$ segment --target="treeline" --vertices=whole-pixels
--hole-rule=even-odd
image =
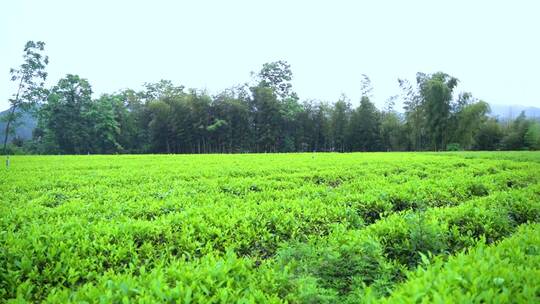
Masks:
[[[53,154],[138,153],[240,153],[244,152],[371,151],[474,150],[495,150],[540,149],[540,123],[527,119],[523,113],[513,121],[502,122],[488,116],[490,109],[487,103],[476,99],[469,93],[456,93],[457,79],[441,72],[432,74],[418,73],[414,83],[401,79],[397,81],[403,93],[388,99],[383,109],[378,109],[371,101],[371,83],[366,75],[358,88],[363,93],[358,107],[353,107],[345,96],[332,103],[314,100],[300,101],[291,84],[292,72],[289,65],[283,60],[264,64],[251,83],[237,86],[213,96],[202,90],[189,89],[166,80],[147,84],[139,91],[129,89],[92,99],[92,90],[89,81],[71,73],[62,79],[53,88],[45,89],[34,81],[21,89],[27,96],[12,99],[12,108],[34,108],[39,121],[32,140],[25,142],[15,139],[14,144],[27,153]],[[24,73],[25,66],[11,72],[15,81],[25,82],[25,75],[44,80],[45,57],[41,55],[43,45],[26,46],[25,60],[27,64],[30,51],[37,69]],[[397,112],[394,107],[396,100],[404,103],[404,113]]]

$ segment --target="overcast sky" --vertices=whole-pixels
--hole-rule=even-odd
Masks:
[[[476,97],[492,103],[540,106],[540,1],[336,1],[133,1],[37,1],[13,0],[0,2],[0,111],[7,108],[8,100],[15,89],[9,78],[9,68],[20,66],[23,47],[27,40],[41,40],[46,42],[46,52],[50,57],[48,85],[53,85],[67,73],[77,74],[89,80],[96,95],[126,88],[140,89],[143,83],[169,79],[178,84],[207,90],[212,93],[250,80],[250,71],[258,71],[264,62],[279,60],[289,61],[294,75],[293,84],[301,99],[318,99],[333,102],[344,92],[354,104],[358,104],[361,74],[366,73],[372,80],[376,105],[381,106],[388,97],[399,92],[397,77],[413,79],[417,71],[429,73],[443,71],[460,79],[459,91],[470,91]]]

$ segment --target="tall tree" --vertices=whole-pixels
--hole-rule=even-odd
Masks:
[[[341,152],[345,152],[347,148],[347,131],[350,118],[351,106],[347,99],[344,95],[335,103],[331,112],[330,123],[332,132],[332,136],[333,146],[335,150]]]
[[[408,132],[407,132],[410,144],[409,150],[420,150],[423,148],[425,119],[420,95],[412,84],[407,79],[397,79],[402,92],[401,98],[403,99],[405,114],[405,126]]]
[[[349,128],[349,136],[351,147],[354,151],[376,151],[381,148],[380,127],[380,113],[373,103],[370,100],[373,89],[368,75],[362,74],[361,91],[362,96],[361,98],[359,107],[352,113]]]
[[[141,134],[145,132],[147,124],[141,124],[139,120],[140,120],[146,110],[140,99],[133,90],[124,90],[120,92],[111,94],[103,94],[98,101],[100,100],[111,105],[115,121],[117,126],[116,139],[119,151],[130,153],[140,153],[144,151],[144,146],[146,143],[146,139]]]
[[[280,103],[280,113],[282,124],[282,129],[281,140],[282,144],[281,149],[282,152],[292,152],[297,150],[298,145],[298,140],[297,140],[299,129],[299,125],[297,121],[297,116],[301,113],[302,109],[301,105],[299,104],[298,99],[294,94],[293,96],[284,98]]]
[[[381,113],[381,143],[383,150],[390,151],[394,151],[405,150],[407,147],[407,137],[405,131],[404,125],[401,117],[399,113],[394,110],[395,101],[399,96],[392,96],[386,101],[384,109]]]
[[[540,150],[540,122],[536,121],[531,121],[528,128],[526,133],[525,134],[525,142],[529,149],[534,150]]]
[[[418,72],[415,87],[405,80],[399,80],[405,111],[404,116],[393,109],[398,96],[390,97],[381,112],[370,100],[373,90],[369,77],[362,75],[360,105],[353,111],[345,95],[333,105],[315,100],[299,101],[291,86],[292,73],[287,62],[279,61],[265,64],[257,76],[258,83],[250,87],[246,84],[212,96],[203,91],[192,89],[187,91],[167,80],[146,84],[144,90],[137,92],[128,89],[114,94],[105,94],[95,100],[91,99],[91,88],[87,81],[75,75],[68,75],[57,84],[48,96],[47,103],[39,110],[40,117],[31,149],[41,152],[56,153],[114,153],[118,152],[141,153],[151,152],[162,153],[292,152],[297,151],[358,151],[443,149],[449,142],[458,143],[466,149],[538,149],[539,124],[521,115],[505,127],[496,120],[487,117],[488,105],[473,98],[470,93],[462,93],[454,100],[453,92],[458,80],[444,73],[427,74]]]
[[[312,130],[312,151],[328,151],[330,146],[330,126],[329,122],[330,112],[328,104],[323,102],[316,102],[314,105],[312,114],[311,116],[313,129]]]
[[[531,123],[527,118],[523,110],[520,114],[506,129],[505,135],[501,141],[501,147],[505,150],[520,150],[527,149],[527,145],[525,137]]]
[[[123,150],[123,148],[120,144],[118,139],[120,135],[120,126],[117,108],[117,100],[108,95],[103,95],[92,103],[85,115],[91,125],[90,134],[92,141],[92,151],[95,153],[105,154],[118,152]]]
[[[490,110],[489,105],[485,102],[480,101],[471,103],[464,104],[458,108],[458,112],[454,114],[456,118],[452,137],[454,142],[459,143],[462,148],[471,149],[475,144],[475,135],[478,133],[482,126],[488,119],[487,114]]]
[[[278,98],[283,99],[289,97],[295,97],[296,95],[292,90],[292,86],[291,82],[292,78],[292,72],[289,64],[285,61],[277,61],[263,64],[262,68],[258,74],[259,82],[258,86],[268,87],[272,88],[274,92]]]
[[[185,112],[190,114],[186,100],[188,93],[184,92],[185,87],[181,85],[177,86],[169,80],[161,80],[158,82],[144,84],[145,90],[138,94],[142,99],[147,111],[142,113],[141,119],[141,123],[146,123],[145,127],[148,131],[148,150],[160,153],[166,152],[167,153],[177,152],[181,145],[187,144],[178,140],[179,135],[192,134],[191,120],[186,122],[185,115],[178,115],[179,112]],[[189,124],[187,127],[183,124]]]
[[[209,128],[212,124],[210,115],[211,101],[211,97],[204,91],[199,91],[192,89],[188,95],[186,96],[192,117],[192,132],[193,132],[196,144],[197,153],[211,153],[209,144],[210,142],[210,132],[218,126],[216,126]]]
[[[281,106],[273,89],[269,87],[261,86],[251,87],[253,99],[252,100],[252,109],[254,117],[254,124],[256,143],[256,152],[277,152],[280,142],[280,138],[282,134],[282,125]]]
[[[439,150],[444,148],[449,138],[449,126],[451,110],[452,93],[458,82],[457,78],[451,77],[450,75],[440,72],[431,75],[427,75],[422,73],[417,73],[417,80],[422,98],[422,105],[426,117],[427,129],[431,144],[431,148],[435,150]]]
[[[501,140],[504,134],[500,124],[495,118],[488,118],[480,127],[475,135],[475,144],[473,148],[476,150],[495,150],[499,148]]]
[[[378,110],[367,96],[363,96],[357,109],[353,113],[351,117],[350,128],[350,143],[353,151],[376,151],[381,149],[380,124],[380,114]]]
[[[7,155],[7,145],[8,137],[12,131],[10,128],[22,114],[19,110],[26,111],[45,98],[46,92],[44,85],[47,75],[45,69],[48,62],[48,56],[43,55],[45,43],[40,41],[28,41],[24,47],[23,62],[18,69],[10,69],[11,81],[18,82],[17,91],[9,101],[10,105],[10,110],[8,114],[4,119],[6,120],[6,125],[3,144],[4,153]]]
[[[91,117],[91,112],[94,108],[91,97],[92,90],[90,85],[86,79],[81,78],[77,75],[68,74],[65,78],[61,79],[49,94],[48,101],[40,110],[40,123],[45,131],[45,138],[47,146],[58,150],[56,151],[49,151],[70,154],[78,154],[94,152],[92,145],[93,140],[92,136],[93,132],[94,122]]]
[[[152,140],[153,152],[161,152],[172,153],[172,135],[170,126],[171,114],[171,107],[170,103],[160,99],[156,99],[158,100],[153,100],[148,103],[148,107],[151,114],[151,120],[149,123],[148,128],[149,128]]]
[[[251,109],[253,113],[253,122],[255,131],[256,145],[256,151],[273,152],[290,150],[294,149],[295,143],[294,137],[295,127],[291,122],[293,118],[297,115],[299,108],[297,95],[292,90],[292,72],[288,63],[284,61],[277,61],[275,62],[265,63],[257,75],[258,82],[257,85],[250,88],[252,97],[251,104]]]

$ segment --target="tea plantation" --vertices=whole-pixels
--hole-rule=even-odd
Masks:
[[[91,303],[479,303],[540,303],[540,152],[458,152],[454,153],[410,153],[179,155],[43,156],[13,156],[10,168],[0,167],[0,302]]]

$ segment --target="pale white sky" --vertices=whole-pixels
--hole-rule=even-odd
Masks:
[[[46,52],[50,57],[48,85],[53,85],[68,72],[89,79],[96,95],[125,88],[141,89],[142,83],[168,79],[188,87],[205,88],[214,93],[230,86],[250,80],[249,72],[259,70],[263,63],[282,59],[290,62],[294,75],[294,89],[302,99],[337,100],[342,92],[348,95],[354,104],[358,104],[361,74],[365,73],[373,80],[375,101],[379,107],[390,96],[399,93],[396,78],[403,77],[413,80],[416,71],[431,72],[444,71],[460,79],[459,91],[471,91],[474,96],[495,104],[516,104],[540,106],[538,84],[540,80],[540,1],[338,1],[133,1],[94,0],[90,1],[44,1],[14,0],[0,2],[0,110],[7,109],[7,100],[15,90],[9,79],[9,68],[20,65],[23,46],[28,39],[46,41]]]

